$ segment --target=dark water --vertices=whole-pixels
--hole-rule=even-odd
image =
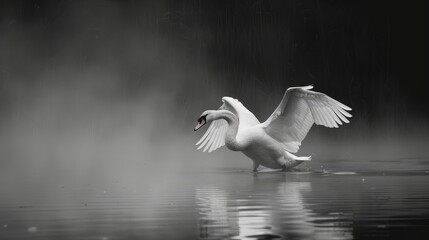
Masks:
[[[163,185],[155,178],[133,186],[124,185],[119,179],[101,187],[89,184],[84,187],[58,186],[52,182],[49,196],[36,190],[26,197],[6,196],[1,197],[0,210],[0,239],[199,239],[361,239],[418,238],[423,239],[429,236],[429,173],[425,170],[353,172],[302,170],[294,172],[267,172],[254,174],[246,169],[217,169],[201,171],[183,171],[178,178]]]

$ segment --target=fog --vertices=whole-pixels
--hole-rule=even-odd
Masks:
[[[324,92],[353,108],[351,123],[335,130],[313,127],[298,155],[314,154],[313,162],[305,167],[318,169],[329,159],[338,159],[324,168],[368,168],[367,161],[427,156],[428,132],[427,112],[416,107],[422,96],[420,86],[402,87],[405,80],[397,67],[403,65],[395,51],[400,49],[401,40],[386,38],[399,35],[392,12],[383,13],[391,22],[362,16],[357,10],[365,10],[365,4],[355,6],[350,3],[337,6],[317,6],[310,2],[299,3],[295,2],[265,4],[237,2],[220,4],[196,2],[177,3],[173,1],[133,2],[94,1],[2,2],[0,26],[0,179],[3,196],[20,196],[27,191],[36,191],[51,197],[52,188],[70,187],[74,188],[96,185],[106,189],[118,180],[123,185],[153,184],[158,189],[169,188],[186,172],[228,168],[250,170],[251,163],[245,156],[222,149],[210,154],[197,151],[195,145],[205,130],[191,131],[203,110],[219,108],[222,96],[228,95],[239,99],[263,122],[274,109],[288,86],[314,84],[315,90]],[[331,7],[346,12],[339,16],[329,18]],[[320,27],[314,25],[319,13],[328,23]],[[343,38],[341,47],[335,48],[329,40]],[[359,39],[354,41],[347,31],[356,34]],[[411,83],[418,83],[421,79],[412,78]],[[351,21],[346,17],[351,10]]]

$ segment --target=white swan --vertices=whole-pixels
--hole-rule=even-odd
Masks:
[[[310,85],[303,87],[292,87],[287,89],[280,104],[265,122],[260,123],[257,118],[236,99],[229,97],[222,97],[223,105],[217,110],[205,110],[198,119],[198,125],[194,128],[194,132],[207,123],[211,123],[207,131],[197,143],[199,149],[204,147],[204,151],[213,151],[225,145],[231,150],[240,151],[253,160],[253,171],[257,171],[259,165],[274,169],[280,169],[287,170],[294,167],[303,162],[311,160],[311,156],[307,157],[298,157],[292,154],[297,152],[303,140],[314,123],[331,128],[336,128],[344,122],[349,123],[348,117],[353,117],[348,112],[351,108],[333,99],[325,94],[309,90],[314,87]]]

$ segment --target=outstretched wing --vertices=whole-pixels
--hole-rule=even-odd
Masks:
[[[228,128],[228,124],[226,120],[222,119],[212,121],[212,122],[207,130],[200,140],[195,144],[200,146],[196,149],[200,149],[204,147],[203,152],[207,152],[205,151],[211,152],[225,145],[225,136]],[[228,110],[236,114],[235,110],[229,107],[224,103],[219,109],[220,110]]]
[[[322,125],[331,128],[337,128],[344,123],[349,123],[348,118],[353,117],[348,112],[351,108],[333,99],[325,94],[309,90],[314,86],[307,86],[305,87],[296,87],[288,88],[282,100],[279,105],[273,113],[262,125],[266,133],[283,144],[286,150],[293,153],[297,152],[303,140],[314,123],[318,125]]]

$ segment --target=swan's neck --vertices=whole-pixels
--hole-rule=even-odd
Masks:
[[[225,143],[227,147],[231,150],[236,151],[240,151],[244,149],[245,148],[244,144],[237,141],[237,136],[239,124],[239,120],[237,116],[231,112],[226,110],[219,110],[218,113],[218,117],[219,119],[223,119],[227,121],[229,126],[225,136]]]

